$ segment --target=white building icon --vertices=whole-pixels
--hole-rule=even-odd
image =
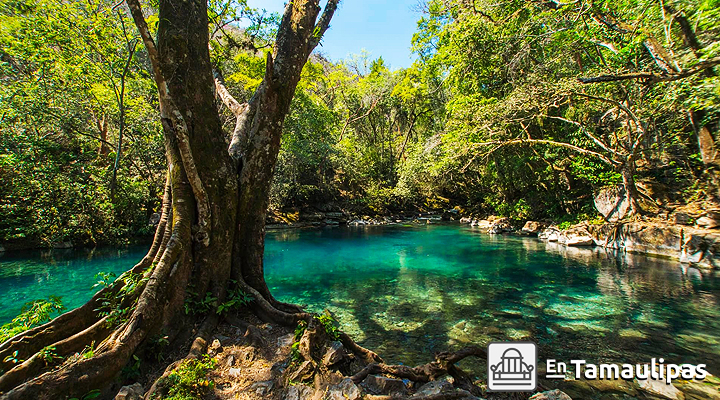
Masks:
[[[518,343],[508,342],[506,343],[491,343],[488,347],[488,388],[493,391],[527,391],[534,390],[536,386],[536,347],[534,343]]]

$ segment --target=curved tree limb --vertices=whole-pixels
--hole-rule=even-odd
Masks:
[[[650,72],[642,72],[607,75],[595,76],[597,77],[578,78],[579,82],[584,84],[630,80],[640,80],[647,84],[653,84],[661,82],[669,82],[683,79],[719,65],[720,65],[720,57],[715,57],[710,59],[699,62],[693,67],[677,73],[658,74]]]

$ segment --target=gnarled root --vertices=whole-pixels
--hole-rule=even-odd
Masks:
[[[444,394],[441,396],[466,396],[468,392],[479,397],[481,393],[481,389],[474,385],[467,374],[454,364],[470,356],[486,359],[487,357],[485,350],[478,347],[470,347],[454,352],[440,352],[435,355],[435,361],[412,368],[404,365],[390,365],[382,363],[373,363],[369,364],[362,370],[351,377],[351,380],[356,384],[361,383],[369,374],[382,374],[391,375],[403,379],[407,379],[419,383],[424,383],[436,380],[445,375],[451,375],[454,379],[454,386],[465,391],[451,394]],[[453,398],[464,398],[462,397],[437,397],[438,399]],[[427,398],[435,398],[432,395]]]
[[[161,391],[160,385],[165,378],[166,378],[185,361],[188,360],[198,359],[206,350],[208,346],[209,339],[212,333],[217,326],[218,322],[218,316],[214,314],[208,317],[201,326],[192,344],[189,352],[187,356],[170,364],[159,378],[155,380],[151,387],[145,395],[145,400],[150,400],[160,389]]]

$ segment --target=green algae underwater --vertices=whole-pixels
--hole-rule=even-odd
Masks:
[[[540,358],[585,359],[589,362],[643,363],[660,356],[670,363],[705,363],[712,374],[720,376],[720,273],[681,266],[679,262],[636,255],[620,255],[601,249],[568,248],[530,238],[486,235],[469,226],[439,225],[399,225],[270,231],[266,236],[265,271],[268,285],[279,300],[303,305],[313,312],[331,311],[344,329],[361,344],[378,352],[389,362],[413,365],[430,361],[434,352],[507,340],[535,341],[539,346]],[[59,294],[68,309],[80,306],[91,297],[97,272],[120,274],[143,256],[147,248],[139,246],[119,249],[69,250],[14,252],[0,256],[0,324],[9,322],[28,301]]]

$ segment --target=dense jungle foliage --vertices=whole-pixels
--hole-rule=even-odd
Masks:
[[[364,53],[343,61],[329,61],[318,51],[306,66],[287,120],[272,193],[272,208],[340,208],[360,214],[382,214],[405,210],[453,208],[503,215],[517,219],[594,217],[593,194],[605,186],[623,185],[637,203],[639,212],[659,212],[665,207],[694,202],[717,201],[717,133],[720,114],[720,88],[715,66],[720,64],[720,4],[719,0],[543,1],[428,0],[418,7],[418,28],[411,45],[418,58],[411,67],[392,71],[383,60]],[[112,242],[150,233],[149,220],[160,206],[165,165],[157,98],[148,58],[129,17],[107,0],[0,0],[0,243],[22,241],[39,244]],[[213,15],[232,13],[233,24],[211,26],[211,55],[234,97],[245,102],[262,80],[265,58],[280,16],[248,8],[244,1],[210,0]],[[228,113],[226,129],[233,130],[234,117]],[[150,28],[155,29],[158,17],[149,17]]]

